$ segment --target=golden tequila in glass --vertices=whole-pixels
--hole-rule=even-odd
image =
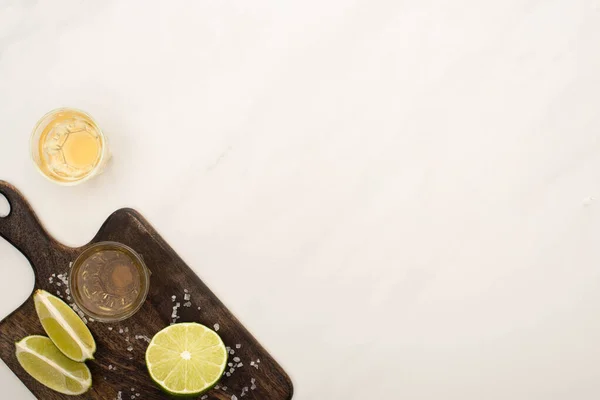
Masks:
[[[129,247],[115,242],[102,242],[94,245],[82,253],[73,264],[70,274],[69,282],[71,294],[77,306],[87,315],[100,321],[117,321],[125,319],[137,312],[144,302],[148,293],[150,273],[139,255]]]
[[[31,155],[40,172],[51,181],[64,185],[74,185],[85,181],[100,173],[110,157],[105,137],[98,125],[88,113],[72,108],[59,108],[48,113],[38,121],[32,134],[31,143]]]

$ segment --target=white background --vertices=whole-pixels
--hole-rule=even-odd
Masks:
[[[600,398],[600,0],[308,0],[97,1],[0,1],[0,178],[12,182],[27,196],[50,231],[68,245],[86,244],[112,210],[128,205],[139,210],[284,366],[295,382],[296,399],[452,399],[583,400]],[[35,170],[28,156],[28,136],[36,120],[49,110],[66,104],[91,112],[110,137],[114,159],[104,175],[80,187],[64,188],[45,181]],[[2,240],[0,248],[0,315],[8,315],[31,291],[34,277],[24,257]],[[0,373],[3,398],[32,398],[24,387],[3,364]]]

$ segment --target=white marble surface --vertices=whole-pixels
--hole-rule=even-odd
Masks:
[[[298,399],[588,400],[600,396],[600,0],[429,0],[185,1],[0,1],[0,177],[18,186],[28,197],[50,231],[67,244],[80,245],[89,240],[110,212],[125,205],[139,209],[292,375]],[[57,187],[38,175],[28,157],[28,135],[35,121],[48,110],[63,105],[78,106],[94,115],[110,136],[115,160],[104,175],[79,188]],[[28,294],[34,281],[26,260],[4,241],[0,242],[0,315],[9,314]],[[33,397],[3,364],[0,373],[3,398]]]

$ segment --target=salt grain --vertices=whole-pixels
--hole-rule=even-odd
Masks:
[[[218,323],[217,323],[213,325],[215,331],[218,331],[220,327]]]
[[[235,362],[240,362],[240,358],[238,357],[234,357],[233,360]]]
[[[231,396],[231,400],[238,400],[237,396],[233,395]]]
[[[189,302],[184,303],[184,307],[191,307],[192,303],[188,301]]]
[[[186,301],[191,299],[191,298],[190,294],[187,294],[187,292],[184,296],[184,300],[186,300]]]
[[[236,346],[236,349],[240,349],[241,348],[241,344],[236,344],[235,348]]]
[[[133,352],[133,347],[131,346],[129,346],[128,345],[127,350],[131,352],[132,350]]]
[[[112,327],[108,327],[108,330],[111,331],[114,329]]]
[[[151,342],[151,339],[148,337],[144,335],[137,335],[136,334],[135,339],[139,340],[143,340],[149,343]]]
[[[241,362],[237,364],[238,369],[239,368],[243,367],[243,363]]]
[[[124,332],[122,328],[121,329],[120,327],[118,332],[121,334]]]
[[[174,303],[176,299],[176,296],[174,295],[172,296],[171,297],[171,298]]]

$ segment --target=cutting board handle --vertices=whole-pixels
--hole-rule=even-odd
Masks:
[[[30,205],[20,192],[12,185],[4,181],[0,180],[0,193],[6,197],[10,206],[10,210],[8,215],[4,217],[0,217],[0,235],[20,251],[30,262],[32,266],[44,264],[41,259],[47,256],[46,252],[50,249],[54,248],[58,245],[45,230]]]

